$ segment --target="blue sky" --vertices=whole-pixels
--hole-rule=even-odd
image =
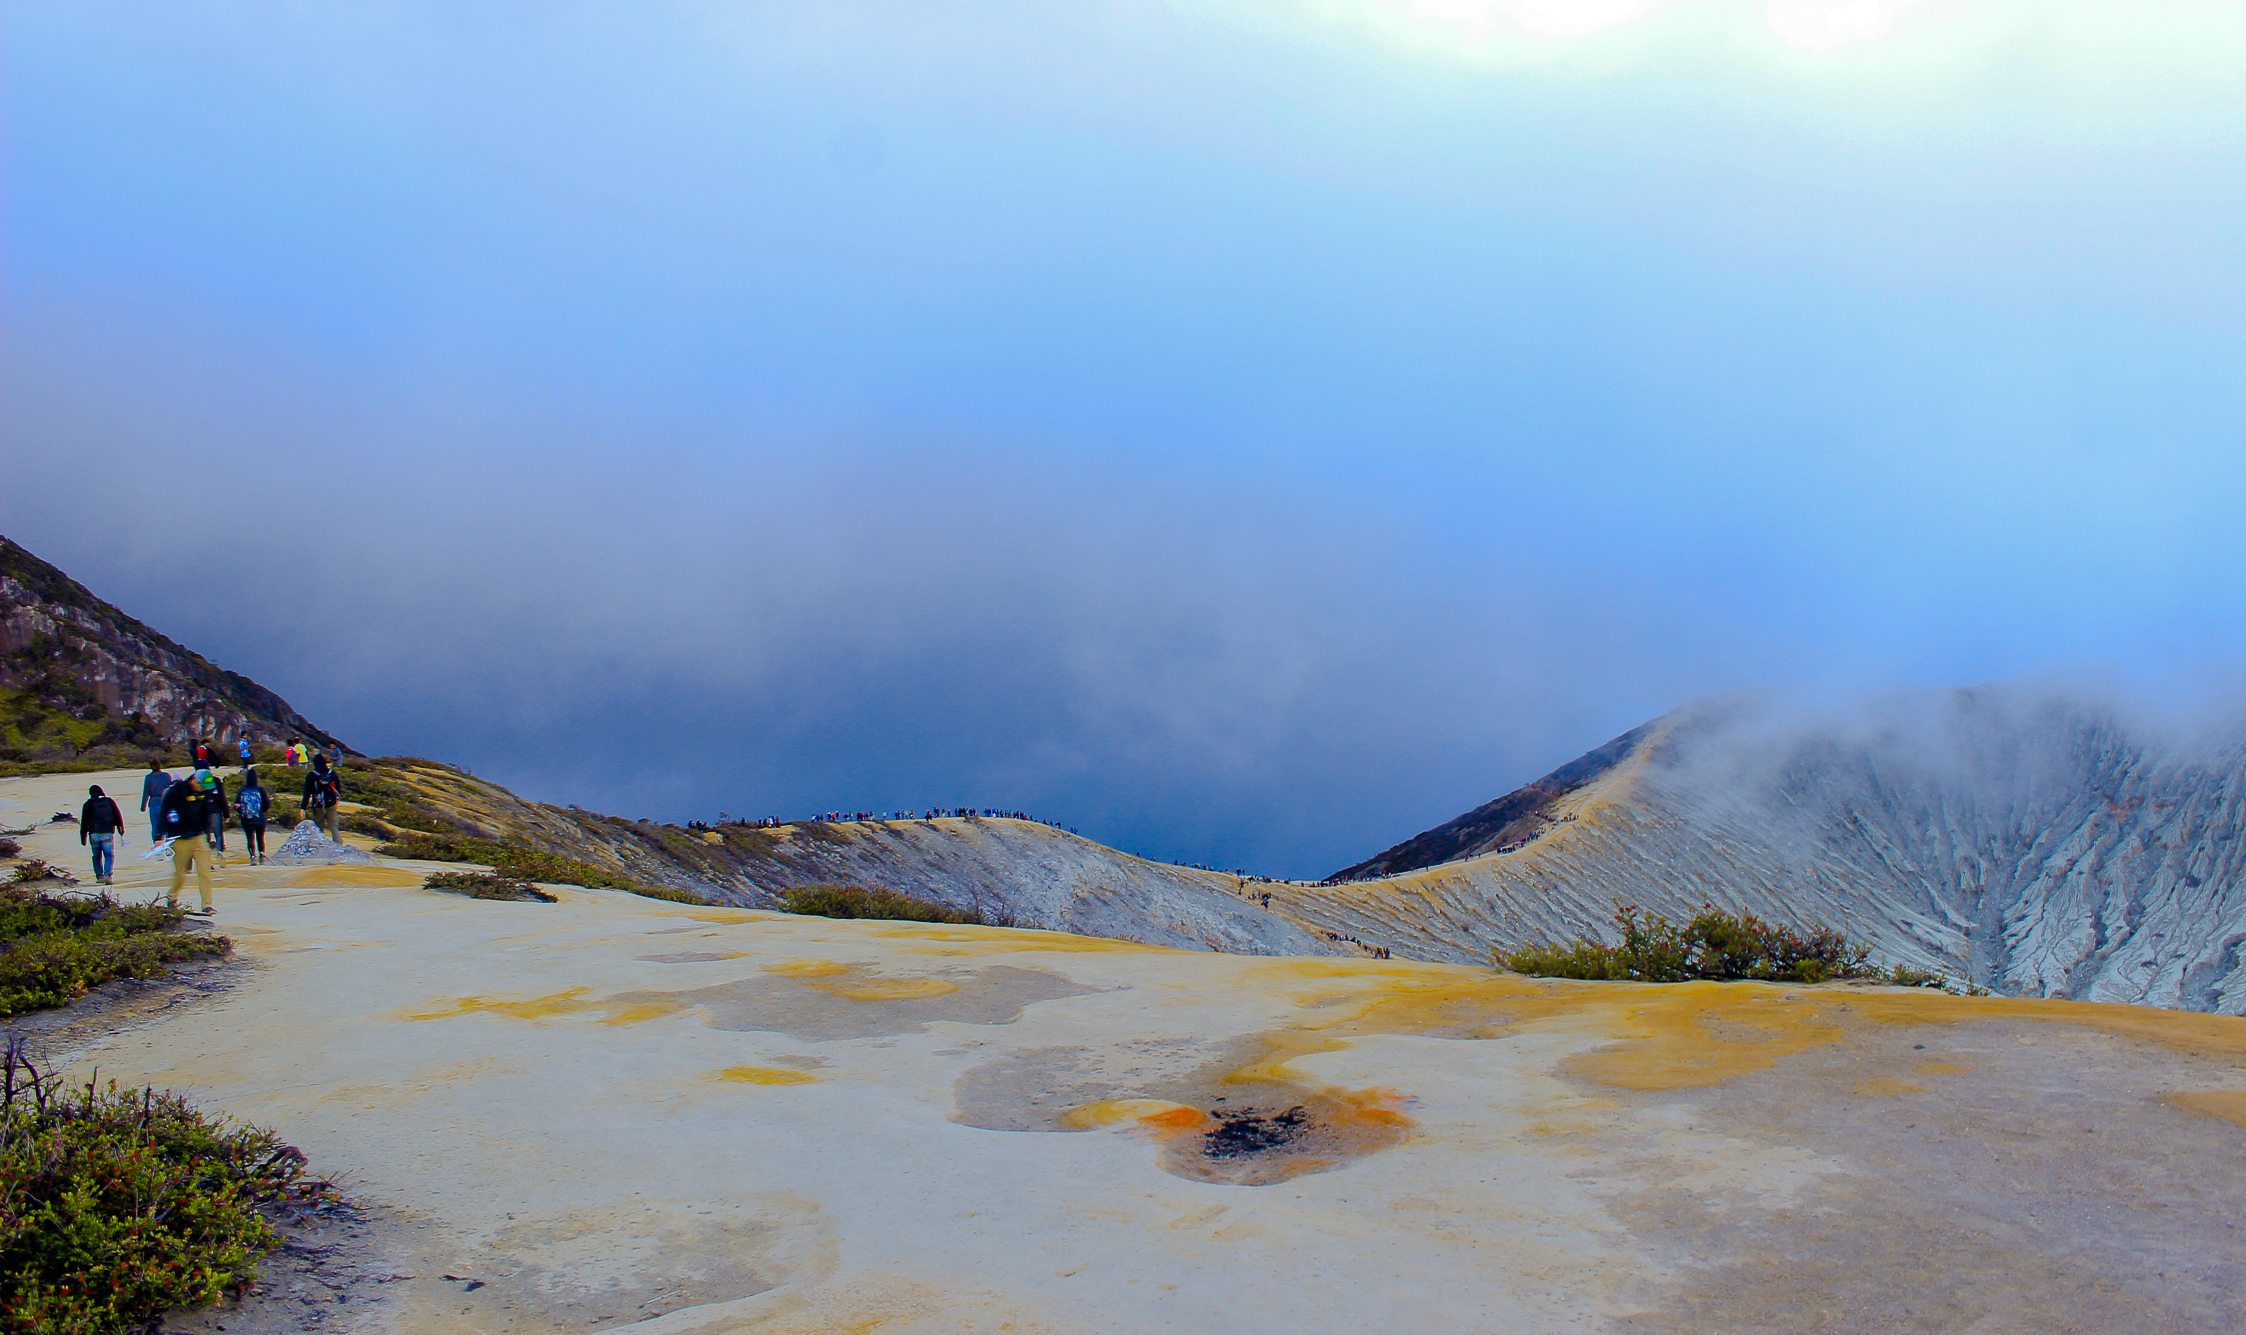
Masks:
[[[546,799],[659,818],[964,804],[1029,807],[1137,852],[1320,875],[1478,803],[1661,711],[1708,692],[1767,687],[1816,695],[2070,672],[2183,695],[2223,686],[2240,662],[2244,7],[2234,3],[1629,3],[1625,0],[1242,0],[1098,4],[13,4],[6,15],[7,532],[156,626],[267,683],[363,748],[453,758]]]

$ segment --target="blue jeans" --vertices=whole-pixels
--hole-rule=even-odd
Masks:
[[[87,835],[91,850],[94,875],[98,878],[107,878],[112,874],[115,860],[114,834],[99,833]]]
[[[159,807],[151,807],[148,812],[150,823],[150,835],[151,843],[160,842],[163,836],[161,828],[161,813]]]

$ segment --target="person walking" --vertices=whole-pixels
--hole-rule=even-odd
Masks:
[[[149,816],[152,843],[162,837],[160,812],[163,799],[173,781],[159,760],[151,759],[150,772],[143,780],[140,809]]]
[[[206,740],[198,739],[193,744],[191,750],[191,760],[194,769],[200,771],[207,770],[213,762],[212,749]]]
[[[210,875],[212,858],[207,840],[218,782],[206,771],[172,785],[162,801],[160,830],[172,841],[173,870],[166,902],[175,909],[189,869],[194,868],[202,903],[198,916],[215,916]]]
[[[245,732],[238,740],[239,766],[246,771],[253,764],[254,756],[252,743],[250,738]]]
[[[90,847],[93,871],[98,885],[112,884],[116,842],[121,839],[125,823],[121,810],[114,800],[105,795],[101,785],[89,786],[89,797],[81,809],[79,825],[82,846]]]
[[[255,768],[245,768],[243,780],[233,805],[237,813],[246,851],[253,865],[262,865],[266,859],[264,838],[268,797]]]
[[[213,865],[223,869],[225,848],[225,823],[228,812],[228,799],[223,780],[213,773],[205,771],[198,775],[198,779],[207,778],[211,780],[210,791],[213,797],[209,818],[208,834],[215,854]]]
[[[306,775],[301,801],[307,816],[315,821],[330,840],[339,843],[337,807],[340,801],[340,784],[338,775],[325,755],[314,753],[312,772]]]

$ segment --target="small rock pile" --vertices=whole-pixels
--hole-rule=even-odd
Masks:
[[[329,865],[339,863],[372,863],[374,859],[370,855],[328,839],[314,822],[306,820],[299,823],[279,850],[269,856],[269,863],[284,865]]]

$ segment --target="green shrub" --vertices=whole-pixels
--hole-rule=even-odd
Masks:
[[[710,901],[690,892],[661,887],[644,886],[580,861],[510,843],[455,835],[438,835],[410,832],[377,847],[378,854],[414,860],[476,863],[492,867],[498,873],[520,879],[593,888],[616,889],[656,899],[701,905]]]
[[[1622,940],[1616,946],[1581,938],[1565,945],[1525,947],[1492,953],[1497,963],[1516,972],[1540,976],[1650,982],[1752,979],[1808,983],[1869,976],[1869,948],[1852,943],[1836,930],[1818,924],[1805,932],[1761,920],[1751,914],[1731,915],[1707,905],[1688,923],[1681,926],[1658,914],[1645,913],[1635,905],[1618,904],[1612,919]]]
[[[517,901],[558,902],[558,897],[522,879],[490,873],[440,871],[428,875],[423,882],[425,888],[479,899]]]
[[[701,895],[672,887],[635,884],[621,887],[630,893],[644,897],[672,902],[701,906],[708,906],[713,902]]]
[[[302,1193],[303,1155],[266,1130],[200,1114],[174,1093],[95,1086],[67,1091],[27,1061],[19,1039],[7,1048],[0,1080],[0,1333],[7,1335],[123,1335],[148,1329],[168,1309],[205,1305],[251,1281],[257,1261],[281,1241],[258,1208]]]
[[[961,924],[980,924],[982,920],[976,913],[964,912],[885,888],[848,885],[817,884],[795,888],[783,893],[784,908],[789,913],[847,919],[878,919]]]
[[[0,893],[0,1018],[65,1003],[84,993],[87,988],[119,977],[148,977],[160,974],[169,963],[224,954],[232,948],[227,937],[180,932],[184,912],[161,905],[122,905],[108,896],[68,897],[11,890]]]

